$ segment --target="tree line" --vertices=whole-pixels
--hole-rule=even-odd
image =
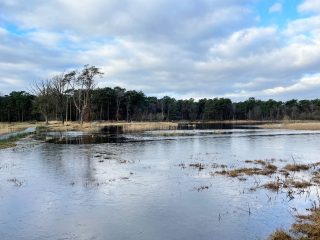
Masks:
[[[177,121],[181,120],[194,121],[225,120],[281,120],[285,119],[298,120],[320,120],[320,99],[310,100],[304,100],[276,101],[271,99],[266,101],[258,100],[254,98],[250,98],[245,101],[239,102],[233,102],[227,98],[201,99],[197,101],[193,99],[180,100],[167,96],[160,98],[147,96],[141,91],[129,90],[119,87],[114,87],[96,88],[96,77],[103,75],[100,69],[94,66],[85,65],[81,71],[71,71],[67,73],[58,74],[50,79],[39,82],[34,84],[30,93],[23,91],[18,92],[14,91],[7,95],[0,96],[0,122],[31,121],[35,120],[40,121],[58,120],[63,122],[66,121],[105,121]]]

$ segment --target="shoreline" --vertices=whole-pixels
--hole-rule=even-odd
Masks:
[[[156,122],[135,122],[113,121],[98,121],[87,123],[80,124],[79,122],[67,122],[63,123],[58,121],[50,121],[47,126],[44,122],[0,123],[0,136],[10,133],[24,130],[30,127],[36,127],[45,129],[47,131],[72,131],[95,132],[100,131],[105,128],[117,128],[124,133],[139,132],[154,130],[176,130],[181,125],[191,125],[189,126],[200,124],[224,124],[247,125],[255,125],[262,129],[276,129],[299,130],[320,130],[320,121],[267,121],[245,120],[228,120],[224,121],[180,121],[166,122],[162,121]]]

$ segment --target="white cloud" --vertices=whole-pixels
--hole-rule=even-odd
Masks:
[[[268,94],[273,95],[277,95],[290,92],[297,92],[306,90],[310,90],[315,88],[319,88],[320,86],[320,75],[318,74],[315,75],[304,77],[295,83],[289,86],[283,87],[281,86],[269,89],[264,90],[265,93]]]
[[[259,52],[264,52],[268,51],[272,48],[276,47],[278,41],[276,36],[277,30],[275,27],[266,27],[264,28],[250,28],[238,31],[233,33],[228,39],[224,39],[221,43],[215,44],[210,50],[212,56],[215,57],[220,56],[218,57],[226,56],[230,57],[242,55],[240,56],[245,57],[248,55],[256,54]]]
[[[283,8],[281,3],[276,3],[272,5],[269,9],[269,13],[277,13],[282,12],[282,8]]]
[[[304,0],[298,7],[298,11],[301,12],[309,12],[320,13],[320,0]]]
[[[312,16],[310,17],[297,19],[290,22],[288,24],[285,30],[285,33],[292,36],[299,34],[303,34],[307,33],[308,34],[311,32],[318,32],[320,29],[320,16]]]
[[[203,0],[195,1],[191,0],[179,1],[163,0],[155,1],[137,0],[105,1],[101,0],[67,1],[58,0],[50,1],[33,0],[27,5],[17,0],[2,0],[0,4],[0,26],[2,21],[9,22],[26,31],[21,34],[10,33],[10,29],[0,28],[0,92],[8,92],[12,90],[23,89],[35,80],[48,77],[57,72],[79,67],[87,63],[101,67],[106,74],[99,81],[99,86],[121,86],[130,89],[142,90],[149,94],[160,96],[166,94],[186,98],[191,97],[195,98],[225,96],[240,99],[248,97],[270,97],[273,93],[280,98],[295,96],[314,96],[319,92],[319,86],[315,83],[312,88],[300,86],[310,86],[310,82],[303,80],[306,75],[317,76],[320,64],[320,17],[315,15],[289,21],[285,28],[274,26],[258,27],[257,15],[251,6],[255,0]]]

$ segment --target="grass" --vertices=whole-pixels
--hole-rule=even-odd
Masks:
[[[53,131],[86,131],[90,132],[99,131],[101,128],[111,126],[117,126],[122,128],[123,132],[127,133],[134,132],[139,132],[151,130],[175,130],[178,126],[178,122],[119,122],[105,121],[97,122],[85,123],[81,126],[80,122],[67,122],[63,125],[60,121],[50,121],[47,126],[48,130]],[[308,121],[292,122],[288,122],[278,123],[271,123],[260,125],[262,128],[277,129],[285,129],[308,130],[320,130],[320,122],[314,121]],[[8,133],[22,130],[32,126],[42,126],[46,124],[43,122],[24,122],[22,123],[0,123],[0,135]],[[210,121],[206,123],[222,123],[245,124],[249,124],[264,123],[260,121],[245,121]]]
[[[320,172],[318,171],[316,171],[312,173],[313,177],[312,176],[311,181],[319,185],[320,183]]]
[[[276,230],[269,238],[271,240],[292,240],[293,238],[283,230],[279,229],[280,230]]]
[[[271,164],[268,164],[263,167],[265,168],[246,168],[248,167],[234,169],[230,170],[216,171],[215,173],[222,175],[226,175],[233,178],[238,177],[240,177],[244,175],[250,176],[255,175],[271,175],[277,172],[277,168],[275,165]]]
[[[23,130],[29,127],[34,127],[41,128],[41,130],[54,131],[73,131],[96,132],[106,127],[117,127],[121,128],[122,132],[126,133],[137,132],[141,132],[151,130],[174,130],[178,128],[178,123],[170,122],[114,122],[108,121],[85,123],[81,124],[75,121],[62,123],[61,121],[50,121],[48,125],[43,122],[34,122],[12,123],[0,123],[0,135],[9,133]]]
[[[31,134],[29,133],[22,133],[20,134],[19,134],[15,136],[9,137],[9,138],[4,140],[0,140],[0,149],[2,149],[11,148],[16,146],[16,142],[23,138],[24,138],[29,135]]]
[[[284,181],[279,181],[279,178],[278,181],[272,181],[267,183],[261,186],[267,189],[275,192],[281,189],[282,188],[292,188],[303,189],[312,186],[312,183],[307,181],[302,180],[300,181],[292,179],[287,179]]]
[[[105,128],[112,127],[118,127],[122,132],[127,133],[140,132],[152,130],[174,130],[178,128],[178,123],[168,122],[111,122],[105,121],[99,122],[83,123],[83,126],[78,122],[66,122],[63,124],[58,121],[50,121],[48,125],[43,124],[45,123],[40,124],[40,126],[48,131],[73,131],[94,132],[98,132]]]
[[[277,192],[281,187],[281,183],[277,181],[273,182],[270,182],[263,185],[263,187],[272,191]]]
[[[299,130],[320,130],[320,122],[318,121],[285,121],[281,123],[276,123],[264,124],[260,126],[261,128],[270,129],[280,129]]]
[[[294,172],[301,171],[305,171],[310,169],[311,167],[310,165],[302,164],[288,164],[282,169],[289,171],[296,171]]]
[[[16,143],[11,141],[0,141],[0,149],[2,149],[11,148],[16,146]]]
[[[278,230],[273,233],[269,238],[271,240],[307,240],[305,239],[312,240],[319,240],[320,238],[320,209],[318,208],[312,208],[309,215],[297,215],[296,217],[296,221],[292,226],[290,230],[291,234],[288,233],[283,230]]]
[[[310,186],[312,186],[312,184],[311,183],[306,181],[301,181],[291,180],[286,183],[292,186],[292,187],[302,189],[302,188],[306,188]]]
[[[294,224],[292,228],[293,232],[302,234],[308,239],[312,239],[310,240],[316,239],[320,239],[320,210],[318,209],[313,209],[309,215],[298,215],[297,218],[297,223]]]
[[[267,163],[267,161],[265,160],[246,160],[245,163],[250,163],[257,164],[266,165]]]
[[[4,135],[5,134],[15,132],[24,130],[30,127],[36,126],[36,123],[32,122],[19,122],[17,123],[0,123],[0,135]]]

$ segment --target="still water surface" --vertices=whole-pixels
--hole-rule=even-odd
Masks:
[[[15,148],[0,151],[0,239],[135,239],[266,239],[277,227],[288,229],[293,222],[293,208],[303,211],[310,206],[315,194],[315,188],[309,196],[302,194],[289,201],[285,193],[276,193],[261,189],[250,192],[250,187],[254,184],[253,180],[241,181],[237,179],[228,179],[223,176],[210,176],[214,169],[205,169],[201,171],[188,167],[184,168],[178,165],[184,163],[225,164],[229,166],[243,166],[245,160],[268,159],[272,158],[285,160],[309,163],[320,161],[320,132],[249,129],[230,129],[228,130],[198,130],[156,131],[139,134],[112,136],[112,141],[105,140],[104,135],[99,136],[95,142],[96,135],[87,135],[72,133],[61,135],[57,133],[51,134],[50,143],[30,139],[23,141]],[[198,190],[200,186],[208,186],[208,189]]]

